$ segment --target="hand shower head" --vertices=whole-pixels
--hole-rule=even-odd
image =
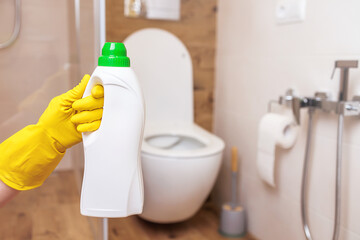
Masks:
[[[357,68],[358,66],[358,61],[356,60],[339,60],[335,61],[335,64],[332,76],[331,78],[333,78],[336,67],[340,69],[340,80],[339,97],[338,101],[347,101],[348,99],[348,89],[349,73],[349,69],[352,68]]]

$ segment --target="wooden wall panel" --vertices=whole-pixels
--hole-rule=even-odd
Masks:
[[[107,41],[116,41],[121,42],[130,34],[135,31],[143,28],[154,27],[164,29],[174,34],[181,39],[189,50],[193,61],[194,81],[194,96],[195,122],[206,129],[212,131],[213,96],[214,85],[215,43],[216,17],[217,7],[217,0],[181,0],[181,21],[168,21],[150,20],[139,18],[126,18],[123,13],[124,11],[124,0],[107,0],[106,13],[107,37]]]

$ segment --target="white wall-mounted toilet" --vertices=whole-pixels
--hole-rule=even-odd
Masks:
[[[220,168],[224,144],[222,140],[194,123],[193,100],[193,80],[192,63],[190,55],[183,43],[176,36],[166,31],[152,28],[138,31],[130,35],[124,42],[128,51],[132,66],[141,84],[144,94],[146,105],[146,121],[142,149],[142,160],[145,196],[144,203],[144,210],[140,217],[153,222],[164,223],[171,223],[185,220],[193,216],[205,201],[213,186]]]

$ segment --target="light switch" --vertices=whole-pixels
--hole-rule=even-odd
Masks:
[[[276,10],[276,15],[277,23],[282,24],[304,21],[305,17],[306,4],[306,0],[279,0],[277,1]]]

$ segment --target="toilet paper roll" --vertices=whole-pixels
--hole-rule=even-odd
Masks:
[[[274,171],[275,165],[275,153],[276,145],[285,149],[291,148],[295,143],[298,135],[298,131],[299,127],[295,124],[293,119],[294,118],[274,113],[269,113],[264,115],[260,122],[259,127],[258,145],[257,164],[259,174],[262,179],[271,186],[275,187]]]

